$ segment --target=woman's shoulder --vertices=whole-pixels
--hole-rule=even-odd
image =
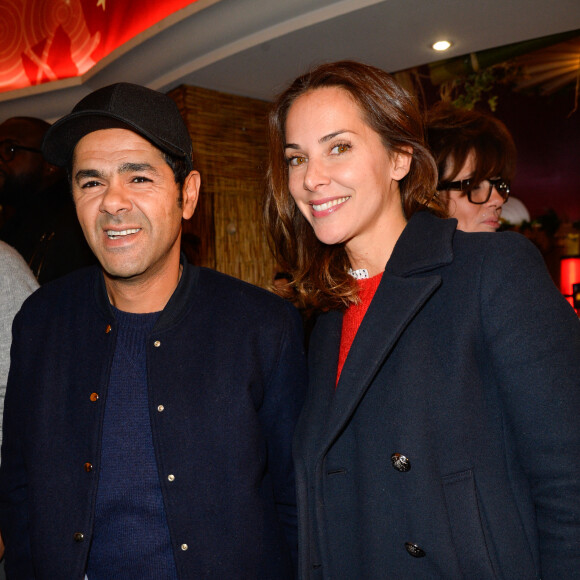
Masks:
[[[522,300],[537,301],[538,296],[550,296],[552,300],[565,302],[551,276],[541,252],[531,241],[521,234],[514,232],[480,233],[468,233],[457,231],[454,241],[454,263],[457,267],[457,271],[470,272],[473,280],[477,280],[483,293],[488,292],[496,297],[503,296],[507,300],[511,296],[520,296]]]
[[[537,247],[528,239],[520,233],[510,231],[502,232],[465,232],[457,230],[453,240],[454,254],[460,255],[465,254],[501,262],[510,262],[523,259],[543,263],[543,259]]]

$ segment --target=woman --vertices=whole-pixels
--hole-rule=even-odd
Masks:
[[[473,110],[458,109],[450,104],[439,103],[427,115],[428,142],[437,164],[439,180],[437,189],[450,215],[458,220],[458,229],[470,232],[494,232],[499,228],[502,207],[509,197],[511,180],[515,172],[516,150],[513,139],[503,123],[490,115]]]
[[[293,285],[304,302],[325,311],[319,316],[309,344],[310,392],[297,428],[294,446],[299,507],[300,573],[302,579],[493,579],[572,578],[580,568],[580,387],[580,325],[572,309],[555,288],[536,249],[519,234],[466,234],[455,229],[455,220],[439,219],[435,165],[426,148],[420,114],[409,96],[385,72],[353,61],[324,64],[298,79],[276,100],[270,118],[271,156],[264,216],[280,263],[293,277]]]

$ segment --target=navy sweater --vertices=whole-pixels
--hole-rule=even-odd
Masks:
[[[95,512],[95,522],[87,572],[89,580],[136,579],[177,580],[177,576],[153,446],[152,433],[148,407],[146,357],[146,341],[160,313],[140,314],[128,313],[113,309],[118,325],[118,334],[105,407],[101,448],[101,465]]]

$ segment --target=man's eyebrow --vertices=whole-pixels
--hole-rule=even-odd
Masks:
[[[148,163],[142,163],[126,162],[119,166],[118,173],[122,174],[126,173],[147,171],[153,173],[157,174],[158,172],[156,168],[152,165]]]
[[[325,143],[331,140],[340,134],[350,132],[348,129],[340,129],[342,130],[335,131],[331,133],[320,138],[318,141],[321,144]],[[286,143],[284,146],[285,149],[300,149],[299,145],[292,143]]]
[[[83,179],[88,178],[102,178],[103,174],[100,171],[92,169],[82,169],[77,171],[74,177],[76,182],[78,182]]]

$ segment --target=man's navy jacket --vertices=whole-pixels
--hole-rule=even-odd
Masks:
[[[290,444],[306,385],[300,316],[294,307],[270,293],[216,272],[185,264],[181,281],[154,327],[147,346],[148,396],[155,454],[179,578],[237,578],[281,580],[292,577],[291,551],[296,551],[296,505]],[[104,406],[117,331],[100,269],[96,267],[78,271],[41,288],[26,302],[14,323],[11,368],[7,390],[0,476],[0,528],[6,544],[6,571],[16,579],[82,580],[91,543],[99,469]]]

